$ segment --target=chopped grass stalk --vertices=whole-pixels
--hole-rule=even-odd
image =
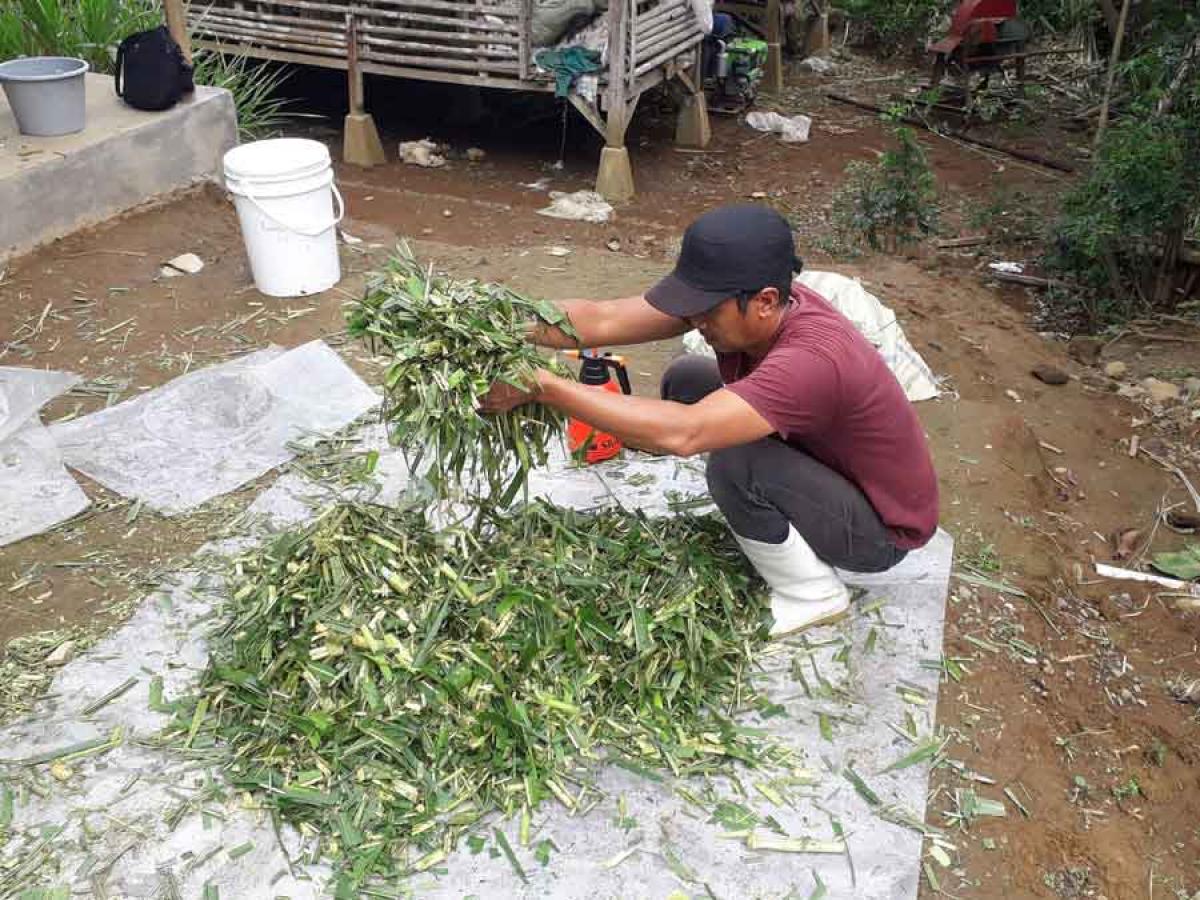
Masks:
[[[82,711],[82,715],[88,716],[95,713],[108,704],[121,696],[136,685],[139,680],[135,677],[131,677],[114,689],[87,706]]]
[[[516,857],[510,845],[504,832],[497,828],[493,828],[493,833],[496,841],[515,872],[524,883],[528,881],[527,876]]]
[[[878,796],[855,771],[851,766],[847,765],[843,771],[843,775],[852,785],[860,796],[872,807],[877,807],[881,805],[881,801]]]
[[[889,765],[881,771],[883,773],[900,770],[932,760],[941,752],[945,742],[935,739],[931,739],[904,756]]]
[[[840,855],[846,852],[845,843],[840,840],[828,841],[802,837],[783,837],[752,831],[746,839],[747,849],[794,853],[806,853]]]

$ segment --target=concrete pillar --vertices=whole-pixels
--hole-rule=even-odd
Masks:
[[[611,203],[618,203],[628,201],[634,196],[635,191],[630,156],[626,147],[607,146],[602,148],[595,190]]]
[[[345,117],[344,128],[343,160],[349,164],[365,167],[380,165],[386,162],[386,156],[372,115],[364,112],[352,112]]]
[[[677,145],[690,148],[705,148],[711,140],[711,130],[705,95],[701,92],[685,96],[677,120],[675,139]]]

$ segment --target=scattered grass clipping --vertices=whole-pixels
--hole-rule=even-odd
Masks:
[[[477,412],[478,399],[496,382],[527,388],[538,369],[551,363],[525,337],[526,328],[537,319],[575,335],[565,315],[553,304],[524,297],[503,286],[437,276],[417,262],[405,244],[368,283],[363,298],[350,306],[349,333],[365,338],[373,351],[392,358],[384,379],[383,415],[389,426],[392,442],[414,453],[414,469],[428,453],[432,455],[429,478],[441,498],[482,478],[478,493],[505,507],[525,483],[529,469],[545,462],[548,440],[563,433],[564,416],[542,404],[529,404],[500,415],[484,416]]]
[[[332,507],[311,524],[238,561],[228,625],[214,639],[214,657],[197,696],[180,709],[172,740],[202,754],[218,742],[232,751],[226,775],[313,837],[338,869],[344,892],[371,879],[403,876],[453,851],[460,837],[489,813],[515,814],[547,800],[576,805],[587,764],[604,759],[679,775],[717,772],[732,764],[787,764],[787,751],[734,724],[732,714],[754,698],[748,683],[752,646],[760,637],[761,610],[752,599],[749,566],[718,519],[683,517],[654,521],[624,511],[586,515],[536,502],[507,517],[495,517],[482,537],[465,530],[431,532],[419,514],[345,504]]]

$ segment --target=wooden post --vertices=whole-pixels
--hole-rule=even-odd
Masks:
[[[688,148],[705,148],[711,140],[711,130],[705,94],[703,89],[702,54],[701,44],[695,47],[696,60],[690,72],[680,70],[678,77],[685,87],[687,91],[678,115],[675,137],[675,141],[678,146]]]
[[[359,66],[357,30],[355,19],[353,13],[346,14],[347,69],[349,96],[349,114],[364,113],[364,95],[363,74]]]
[[[626,58],[628,43],[626,11],[627,4],[631,5],[638,0],[610,0],[609,15],[609,45],[610,63],[608,83],[605,93],[606,133],[606,145],[602,150],[595,190],[610,201],[621,202],[631,199],[635,193],[631,164],[625,142],[625,137],[632,111],[627,92],[628,63]]]
[[[767,45],[767,56],[762,89],[767,93],[781,93],[783,89],[783,60],[782,56],[783,26],[780,0],[766,0],[766,13],[765,30]]]
[[[348,164],[369,167],[386,163],[386,156],[373,117],[365,111],[363,73],[359,64],[359,52],[356,20],[353,13],[347,13],[346,18],[346,40],[349,113],[344,120],[343,159]]]
[[[822,53],[830,48],[830,38],[828,22],[828,0],[814,0],[813,4],[814,14],[806,24],[806,30],[804,54],[810,56]]]
[[[192,50],[184,0],[163,0],[166,23],[170,33],[181,49],[185,59],[188,63],[192,63]]]
[[[628,46],[625,16],[626,4],[637,0],[612,0],[609,10],[609,42],[610,66],[606,97],[606,107],[608,126],[607,144],[612,147],[623,148],[626,128],[627,94],[627,52]]]

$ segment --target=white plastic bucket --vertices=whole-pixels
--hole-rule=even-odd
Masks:
[[[227,189],[233,195],[255,284],[260,293],[275,297],[291,297],[320,293],[341,280],[336,229],[344,214],[344,202],[334,183],[331,162],[327,148],[318,141],[294,138],[281,138],[248,143],[228,151],[224,157],[224,175]]]

